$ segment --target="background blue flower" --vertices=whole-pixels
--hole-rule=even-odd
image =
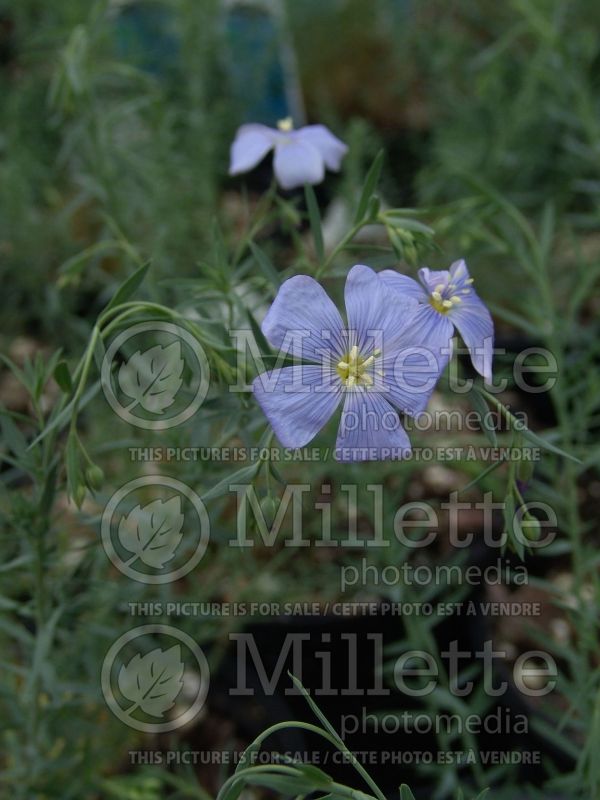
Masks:
[[[274,149],[274,172],[280,186],[285,189],[290,189],[307,184],[318,184],[323,180],[326,168],[335,171],[339,170],[342,160],[348,149],[346,145],[336,137],[323,125],[309,125],[295,131],[289,118],[279,122],[277,129],[254,123],[243,125],[239,128],[231,148],[229,174],[234,175],[246,172],[257,166],[267,153]]]

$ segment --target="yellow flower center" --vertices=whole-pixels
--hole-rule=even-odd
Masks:
[[[289,132],[293,130],[293,122],[292,117],[288,117],[285,118],[278,121],[277,124],[278,129],[283,132]]]
[[[336,370],[344,385],[349,388],[357,386],[363,386],[368,387],[373,385],[374,381],[372,372],[370,370],[376,358],[381,355],[381,349],[375,349],[371,355],[365,357],[359,353],[357,345],[354,345],[350,350],[337,364]],[[379,371],[378,375],[383,375]]]
[[[446,314],[455,306],[462,302],[461,297],[456,293],[457,289],[456,284],[450,283],[446,286],[442,284],[436,285],[430,296],[429,301],[430,305],[439,313]],[[463,289],[461,294],[469,294],[471,289]],[[466,283],[471,284],[474,280],[469,278]]]

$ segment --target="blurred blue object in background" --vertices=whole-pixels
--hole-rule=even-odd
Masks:
[[[274,126],[278,120],[291,116],[296,128],[305,123],[305,116],[297,72],[295,55],[287,31],[282,4],[268,0],[224,0],[224,34],[228,50],[225,64],[234,96],[241,111],[241,122],[259,122]]]
[[[228,86],[239,112],[239,122],[260,122],[274,126],[280,119],[291,116],[296,127],[305,123],[305,115],[296,66],[296,59],[288,33],[282,4],[269,0],[222,0],[222,18],[221,33],[224,41],[222,65],[228,80]],[[119,56],[156,76],[164,76],[177,69],[181,46],[172,9],[166,4],[149,0],[115,0],[114,5],[118,13],[116,20],[116,43]]]
[[[116,45],[118,54],[121,59],[135,63],[142,69],[156,76],[163,76],[177,69],[181,45],[175,26],[173,13],[171,9],[159,3],[133,0],[133,2],[115,2],[118,12],[115,26],[116,32]]]

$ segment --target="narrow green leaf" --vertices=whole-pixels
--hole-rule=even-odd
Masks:
[[[405,783],[400,786],[400,800],[415,800],[414,796],[411,790]]]
[[[59,268],[59,285],[65,285],[77,275],[87,264],[89,260],[96,256],[119,249],[119,243],[112,239],[107,239],[95,243],[66,260]]]
[[[343,741],[335,729],[319,708],[303,685],[296,676],[288,672],[289,676],[296,687],[302,694],[313,712],[322,724],[326,731],[332,735],[339,744],[345,748]]]
[[[504,510],[503,508],[505,530],[509,542],[521,560],[524,559],[525,552],[521,534],[515,530],[518,523],[516,517],[516,507],[514,497],[512,491],[509,491],[504,501]]]
[[[63,427],[70,418],[74,404],[73,399],[54,418],[50,420],[48,424],[44,429],[29,445],[29,450],[45,438],[50,433],[55,430]],[[83,409],[96,394],[100,387],[100,381],[96,381],[83,395],[78,404],[79,410]]]
[[[76,435],[70,433],[67,440],[65,455],[65,462],[67,477],[67,483],[69,496],[80,506],[80,493],[79,489],[83,484],[83,476],[81,470],[79,446]]]
[[[321,787],[315,785],[308,779],[291,775],[287,776],[265,773],[252,774],[245,775],[243,779],[246,784],[264,787],[280,793],[285,797],[307,794]]]
[[[581,460],[558,447],[550,443],[545,439],[536,434],[526,427],[521,428],[522,436],[541,448],[548,451],[566,458],[576,463],[581,464]]]
[[[63,392],[69,394],[72,392],[73,386],[69,369],[67,363],[63,360],[56,365],[53,375],[56,382]]]
[[[244,769],[252,765],[254,756],[260,752],[262,742],[259,735],[259,738],[251,743],[244,751],[235,769],[235,773],[238,773]]]
[[[249,248],[263,273],[273,286],[278,287],[281,285],[281,277],[264,251],[257,245],[251,241],[249,243]]]
[[[271,348],[262,331],[255,319],[253,313],[248,309],[246,309],[247,316],[255,339],[261,352],[264,354],[268,354],[271,352]]]
[[[3,411],[0,415],[0,427],[3,439],[17,459],[23,460],[25,456],[28,447],[26,438],[7,412]]]
[[[149,269],[151,261],[148,261],[140,267],[130,276],[125,280],[117,290],[110,301],[104,309],[104,313],[127,301],[132,296],[142,283]]]
[[[234,780],[228,788],[223,794],[219,793],[216,800],[237,800],[242,793],[245,787],[244,781],[240,777],[240,780]]]
[[[320,213],[314,189],[311,185],[306,184],[304,188],[311,230],[316,253],[319,264],[323,263],[324,257],[324,245]]]
[[[577,463],[582,464],[581,460],[552,444],[532,431],[524,425],[524,423],[516,418],[504,407],[502,403],[479,386],[474,385],[473,390],[480,393],[485,400],[492,403],[506,417],[510,420],[510,424],[513,430],[522,434],[522,436],[543,449],[569,459]]]
[[[459,490],[459,494],[464,493],[485,478],[486,476],[494,471],[504,463],[506,463],[506,459],[501,459],[495,462],[494,462],[487,467],[475,478]]]
[[[367,174],[361,195],[359,201],[354,221],[355,225],[361,222],[365,217],[368,207],[370,199],[378,183],[382,168],[385,154],[383,148],[376,156]]]
[[[202,495],[202,500],[205,501],[215,499],[222,496],[228,492],[231,484],[243,484],[253,479],[260,468],[262,462],[259,461],[250,465],[244,467],[223,479],[212,488]]]
[[[490,420],[489,407],[481,395],[476,391],[470,391],[469,397],[474,409],[479,416],[479,420],[481,428],[489,442],[493,447],[497,447],[498,443],[496,431]]]
[[[434,235],[435,233],[434,229],[415,219],[409,219],[402,217],[395,216],[389,212],[384,216],[391,218],[395,227],[412,232],[421,233],[429,237]]]
[[[320,789],[327,789],[333,781],[331,777],[320,768],[310,763],[296,763],[295,765],[300,772],[310,779],[314,786]]]
[[[104,343],[101,336],[97,336],[95,340],[94,347],[93,355],[95,363],[100,374],[101,373],[106,350]]]

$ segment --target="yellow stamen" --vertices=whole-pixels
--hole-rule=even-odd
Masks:
[[[431,293],[430,302],[431,306],[437,311],[442,314],[447,314],[450,309],[461,302],[461,298],[457,295],[452,295],[449,299],[444,297],[436,290]],[[467,294],[471,290],[466,290]]]
[[[278,129],[283,132],[290,132],[293,128],[293,122],[292,117],[289,116],[285,118],[278,121],[277,124]]]
[[[362,356],[359,352],[358,346],[354,345],[350,350],[336,365],[336,370],[343,383],[348,389],[357,386],[368,387],[373,385],[374,381],[370,370],[376,358],[380,356],[382,350],[378,349],[373,350],[372,354],[368,356]]]

